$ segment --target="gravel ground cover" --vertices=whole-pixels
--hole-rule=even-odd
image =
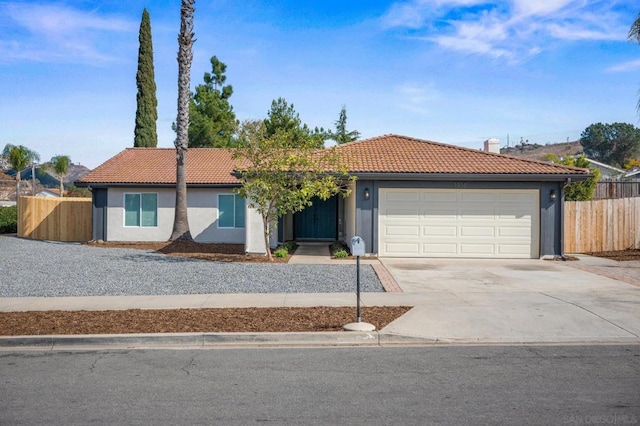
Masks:
[[[222,263],[167,256],[156,252],[131,249],[103,248],[77,244],[29,240],[0,234],[0,297],[24,297],[45,296],[50,297],[73,296],[203,294],[232,293],[302,293],[355,292],[356,271],[354,265],[301,265],[250,263]],[[361,291],[366,292],[380,292],[385,291],[370,265],[361,265]]]

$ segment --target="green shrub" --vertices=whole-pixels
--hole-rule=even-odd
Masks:
[[[17,206],[11,206],[7,207],[0,207],[0,234],[13,233],[17,233]]]
[[[67,188],[67,193],[63,196],[68,197],[72,197],[91,198],[92,194],[90,190],[86,188],[80,188],[73,186],[75,185],[70,184]]]
[[[572,156],[562,159],[550,153],[547,158],[555,163],[573,167],[589,168],[592,175],[584,181],[571,183],[564,188],[565,197],[565,201],[587,201],[592,199],[594,195],[598,180],[600,179],[601,174],[599,170],[590,166],[590,162],[584,154],[572,158]]]
[[[278,247],[274,252],[275,257],[282,258],[288,257],[287,256],[288,254],[288,250],[287,249],[283,247]]]
[[[343,258],[348,257],[350,253],[349,248],[344,242],[342,242],[336,241],[330,245],[330,250],[331,256],[338,258]],[[342,253],[340,252],[344,252],[344,254]]]
[[[291,241],[287,241],[287,242],[282,243],[280,247],[285,249],[289,252],[294,252],[298,245],[295,242]]]
[[[337,258],[344,258],[348,257],[348,253],[346,250],[342,249],[338,250],[336,250],[333,255]]]
[[[337,251],[343,249],[344,249],[343,244],[343,243],[336,241],[337,242],[333,242],[330,246],[330,251],[332,254],[332,255]]]

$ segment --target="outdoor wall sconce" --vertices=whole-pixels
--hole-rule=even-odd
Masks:
[[[370,196],[369,188],[365,188],[364,193],[364,198],[365,200],[369,200]]]
[[[551,189],[550,192],[550,199],[551,201],[555,201],[556,197],[556,193],[554,189]]]

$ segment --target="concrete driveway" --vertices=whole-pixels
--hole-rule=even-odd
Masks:
[[[640,287],[618,280],[595,274],[583,269],[607,263],[599,259],[585,257],[576,262],[560,262],[536,260],[410,259],[381,259],[383,264],[397,281],[408,301],[413,300],[417,307],[383,329],[384,333],[399,334],[440,342],[493,343],[640,342]],[[632,269],[631,276],[637,271]]]

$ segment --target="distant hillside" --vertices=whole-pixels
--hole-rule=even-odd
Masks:
[[[522,143],[512,147],[501,148],[500,153],[522,158],[534,160],[547,161],[546,155],[553,154],[559,157],[566,157],[584,152],[579,140],[573,142],[569,142],[543,145]]]
[[[59,176],[52,170],[47,170],[37,167],[36,170],[36,178],[43,187],[55,188],[59,186]],[[91,171],[83,165],[75,165],[71,164],[68,169],[68,172],[63,181],[66,186],[73,183]],[[31,169],[29,168],[21,171],[21,178],[24,180],[31,180]]]
[[[15,198],[16,181],[10,176],[6,174],[0,170],[0,200],[9,200],[12,195]]]

